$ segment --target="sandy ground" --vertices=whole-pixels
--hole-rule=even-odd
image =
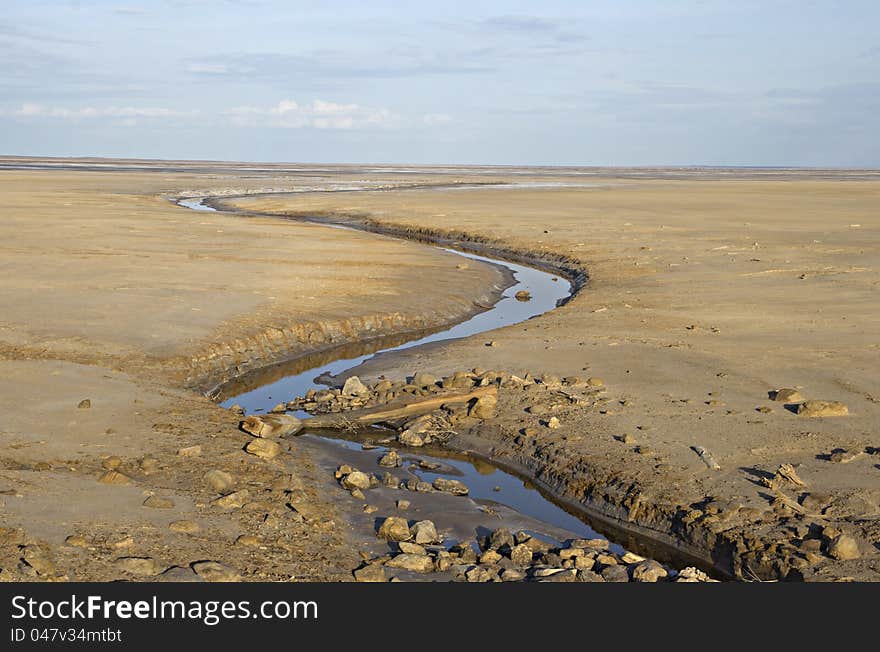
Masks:
[[[172,566],[182,566],[185,578],[196,578],[187,565],[205,559],[227,564],[249,579],[347,579],[357,562],[342,524],[332,522],[336,512],[313,486],[333,483],[296,450],[283,461],[264,461],[241,451],[249,437],[237,430],[238,418],[183,387],[198,386],[287,355],[314,350],[339,342],[446,323],[472,313],[475,300],[489,302],[503,278],[496,268],[476,263],[459,270],[459,257],[403,241],[275,219],[245,219],[175,207],[166,197],[184,188],[223,189],[229,178],[157,172],[127,172],[0,171],[3,216],[0,220],[0,405],[5,416],[0,431],[0,567],[4,579],[143,579]],[[234,488],[246,490],[239,510],[211,505],[220,496],[203,477],[212,469],[231,473]],[[200,526],[195,534],[168,530],[170,522],[189,519]],[[172,507],[151,508],[141,505],[153,493],[172,500]],[[105,484],[98,479],[111,467],[120,470],[124,484]],[[233,545],[240,535],[257,535],[258,543]],[[201,452],[184,458],[177,450],[198,444]],[[51,560],[51,564],[19,562],[29,555]],[[119,562],[119,557],[148,557],[156,562]],[[73,546],[63,544],[70,535],[84,537]],[[423,291],[424,279],[431,279],[431,291]],[[148,569],[131,573],[138,563]],[[91,407],[77,407],[86,398]]]
[[[777,545],[770,555],[751,549],[748,573],[783,577],[793,568],[807,576],[878,578],[880,459],[875,454],[880,410],[876,371],[880,366],[880,305],[877,300],[880,275],[880,183],[803,172],[780,179],[721,179],[694,174],[684,179],[593,178],[594,188],[469,189],[361,193],[338,196],[248,198],[235,203],[250,210],[358,215],[402,228],[468,232],[503,247],[547,254],[565,254],[590,271],[589,286],[567,305],[527,324],[438,347],[377,359],[357,373],[398,377],[420,370],[440,374],[475,366],[521,373],[599,376],[605,381],[612,402],[594,410],[563,410],[561,430],[550,431],[523,410],[529,401],[516,398],[506,423],[509,433],[530,426],[538,428],[537,444],[520,445],[504,434],[484,429],[482,437],[504,445],[495,453],[546,475],[548,483],[582,501],[586,488],[553,472],[577,459],[616,484],[637,482],[644,503],[667,507],[680,527],[704,525],[711,538],[691,535],[702,546],[726,548],[725,556],[748,551],[747,533],[766,535],[761,545]],[[808,487],[787,489],[790,499],[831,494],[820,515],[793,518],[782,509],[768,512],[773,495],[759,482],[783,463],[793,463]],[[862,559],[839,561],[809,556],[804,540],[830,523],[859,537]],[[843,418],[805,418],[768,399],[768,391],[783,387],[797,388],[805,398],[844,401],[851,413]],[[715,498],[741,518],[722,518],[702,509]],[[711,471],[690,447],[704,446],[722,467]],[[659,514],[649,509],[641,518],[631,510],[624,517],[658,527]],[[838,448],[858,454],[847,464],[826,459]],[[790,554],[790,564],[776,564],[770,559]]]
[[[462,432],[461,442],[525,469],[559,494],[659,536],[669,532],[745,576],[879,579],[880,459],[877,455],[878,282],[880,185],[873,174],[605,172],[587,178],[591,185],[298,194],[234,200],[248,210],[308,215],[343,214],[411,230],[461,231],[498,246],[547,257],[564,256],[590,273],[589,285],[569,304],[536,320],[479,337],[380,358],[358,372],[364,377],[487,367],[523,373],[602,377],[606,401],[588,406],[559,406],[547,397],[502,393],[500,417]],[[348,340],[438,324],[468,313],[503,281],[495,269],[478,265],[457,269],[458,258],[414,244],[278,219],[181,212],[165,199],[183,190],[222,194],[327,182],[273,171],[242,179],[234,171],[212,168],[189,172],[113,172],[1,171],[5,217],[0,221],[0,362],[5,420],[2,430],[3,578],[133,579],[134,564],[118,557],[150,557],[163,569],[209,558],[233,567],[248,579],[342,578],[358,561],[325,489],[327,479],[295,442],[289,459],[268,462],[243,454],[235,417],[188,391],[279,358]],[[795,387],[807,398],[844,401],[851,411],[847,417],[807,419],[768,399],[768,390]],[[401,175],[343,169],[331,181],[402,183],[486,182],[486,171]],[[807,514],[780,504],[760,481],[783,463],[793,463],[807,487],[785,489]],[[222,510],[203,475],[213,469],[228,471],[247,492],[240,509]],[[826,554],[836,528],[858,538],[859,559],[837,560]],[[497,170],[491,180],[571,184],[572,178]],[[538,404],[559,417],[563,427],[552,431],[524,408]],[[118,463],[129,484],[104,485],[95,479]],[[201,524],[198,534],[171,532],[167,524],[183,518]],[[152,493],[173,499],[172,508],[149,508],[140,504]],[[722,468],[709,470],[690,447],[705,446]],[[837,448],[860,454],[848,463],[826,459]],[[233,543],[240,534],[257,535],[257,547]],[[183,458],[177,450],[198,443],[202,454]],[[83,534],[76,546],[61,545],[70,534]]]

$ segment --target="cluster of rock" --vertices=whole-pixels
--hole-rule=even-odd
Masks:
[[[848,415],[848,407],[843,403],[838,401],[818,400],[806,400],[796,388],[780,388],[769,392],[769,398],[775,402],[779,402],[791,407],[799,416],[808,417],[832,417]]]
[[[430,521],[421,521],[411,524],[402,517],[388,517],[382,521],[377,536],[390,542],[394,547],[391,553],[368,561],[352,573],[359,582],[382,582],[390,580],[388,570],[418,573],[449,573],[457,581],[476,583],[483,582],[656,582],[660,581],[699,582],[715,581],[698,569],[690,567],[678,572],[668,570],[659,563],[628,552],[621,555],[611,552],[608,540],[601,539],[573,539],[560,546],[555,546],[521,531],[514,534],[505,528],[499,528],[477,542],[460,542],[445,547],[435,525]]]
[[[335,477],[341,486],[350,492],[352,496],[360,500],[365,500],[364,491],[382,486],[393,489],[403,489],[421,493],[440,492],[463,496],[469,493],[468,487],[460,481],[441,477],[436,478],[432,483],[414,477],[403,481],[389,472],[385,472],[381,478],[374,474],[369,474],[348,465],[341,465],[335,473]],[[391,450],[380,458],[379,465],[387,467],[397,467],[403,463],[397,451]]]

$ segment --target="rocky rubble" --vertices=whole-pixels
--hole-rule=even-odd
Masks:
[[[383,582],[395,577],[394,571],[406,571],[419,574],[446,573],[455,581],[475,583],[523,581],[548,582],[715,582],[699,569],[689,567],[679,572],[671,571],[655,561],[630,553],[618,554],[611,551],[609,541],[602,539],[573,539],[558,547],[522,531],[515,534],[504,528],[496,529],[488,536],[473,542],[463,541],[441,546],[441,537],[432,521],[420,521],[411,525],[403,517],[388,517],[379,525],[378,536],[390,542],[390,554],[367,560],[352,573],[357,582]]]

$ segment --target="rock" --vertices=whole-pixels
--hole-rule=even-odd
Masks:
[[[406,500],[398,500],[397,499],[396,504],[397,509],[402,511],[408,509],[410,506],[410,501]]]
[[[180,583],[187,582],[203,582],[204,580],[195,573],[191,568],[187,568],[176,566],[172,566],[163,572],[157,577],[156,581]]]
[[[154,576],[160,573],[162,569],[159,564],[155,559],[148,557],[121,557],[115,561],[115,565],[121,570],[130,574],[140,576]]]
[[[397,439],[400,444],[411,447],[420,447],[424,445],[424,441],[420,434],[419,434],[412,429],[406,429],[397,436]]]
[[[345,489],[360,489],[362,490],[369,489],[371,485],[370,476],[363,472],[356,470],[342,477],[341,484]]]
[[[668,573],[660,564],[652,560],[646,560],[637,564],[632,571],[632,577],[634,581],[641,582],[656,582],[661,579],[667,577]]]
[[[379,466],[391,468],[401,466],[402,462],[400,456],[396,450],[391,449],[384,455],[378,461]]]
[[[26,565],[40,576],[45,577],[55,576],[57,572],[55,565],[46,551],[35,545],[27,545],[22,548],[22,560]]]
[[[228,493],[235,487],[235,481],[233,476],[229,473],[218,469],[214,469],[206,473],[204,477],[211,488],[216,492],[222,494]]]
[[[280,445],[274,441],[263,439],[255,439],[248,443],[245,449],[248,453],[267,460],[271,460],[278,456],[282,450]]]
[[[78,409],[87,409],[91,408],[91,403],[90,399],[83,399],[77,404]]]
[[[805,400],[798,390],[791,388],[779,388],[768,393],[772,401],[786,403],[800,403]]]
[[[432,485],[435,490],[462,496],[469,494],[469,489],[462,481],[439,477],[434,480]]]
[[[629,577],[628,572],[624,566],[616,565],[609,565],[602,569],[600,574],[606,582],[629,582]]]
[[[621,561],[625,564],[637,564],[641,562],[646,561],[646,558],[631,552],[627,551],[621,557]]]
[[[491,395],[487,395],[479,398],[475,401],[473,405],[469,408],[468,415],[475,418],[484,419],[489,419],[494,417],[497,404],[497,398]]]
[[[567,569],[562,568],[552,567],[535,567],[531,572],[532,576],[536,578],[546,578],[563,572]]]
[[[503,548],[512,548],[515,544],[513,534],[506,528],[498,528],[492,532],[489,538],[488,545],[489,549],[499,550]]]
[[[231,493],[216,499],[211,502],[211,505],[225,509],[237,509],[242,507],[250,499],[250,493],[248,489],[244,489]]]
[[[363,512],[367,514],[376,513],[374,512],[378,511],[378,507],[377,507],[373,505],[367,504],[363,506]]]
[[[302,424],[301,420],[291,415],[283,414],[266,414],[264,415],[252,415],[247,417],[241,422],[240,426],[242,430],[256,437],[263,438],[277,438],[296,433],[302,428]]]
[[[495,550],[490,549],[481,554],[479,558],[479,563],[489,565],[495,564],[502,559],[502,555]]]
[[[694,567],[686,567],[679,572],[675,578],[675,582],[715,582],[718,580],[713,580],[705,573]]]
[[[369,388],[364,385],[357,376],[352,376],[346,380],[342,388],[342,396],[353,397],[368,395],[370,392]]]
[[[287,412],[287,407],[285,403],[279,403],[270,410],[270,413],[275,414],[283,414]]]
[[[414,524],[409,530],[416,543],[422,544],[440,543],[440,538],[433,522],[429,520],[423,520]]]
[[[563,569],[562,571],[540,579],[536,580],[543,583],[578,582],[577,571],[570,569]]]
[[[188,520],[177,520],[169,523],[169,529],[175,532],[187,534],[194,534],[199,532],[201,528],[198,523]]]
[[[352,497],[358,500],[365,500],[365,495],[361,489],[357,488],[353,488],[349,491]]]
[[[521,290],[516,292],[515,296],[516,300],[523,302],[530,301],[531,297],[530,292],[525,290]]]
[[[826,493],[812,492],[803,495],[801,498],[800,503],[808,512],[815,513],[820,513],[832,502],[832,496]]]
[[[829,461],[836,463],[847,464],[863,456],[865,451],[839,450],[835,450],[829,457]]]
[[[493,581],[497,577],[494,572],[492,572],[488,569],[482,566],[476,566],[466,571],[465,576],[468,583],[481,583]]]
[[[227,409],[234,414],[240,415],[244,415],[245,414],[245,410],[244,409],[241,405],[237,404],[234,404]]]
[[[591,387],[603,387],[606,385],[602,379],[595,377],[591,377],[587,379],[586,384]]]
[[[239,572],[231,567],[216,561],[206,561],[194,562],[191,566],[194,572],[204,580],[210,582],[238,582],[242,580]]]
[[[835,401],[809,400],[797,406],[797,415],[805,417],[831,417],[844,416],[848,414],[848,408],[844,403]]]
[[[546,427],[550,429],[557,429],[561,427],[560,420],[555,416],[549,418],[546,422]]]
[[[174,507],[174,503],[171,499],[153,495],[147,498],[143,503],[143,506],[158,509],[170,509]]]
[[[235,541],[235,545],[246,547],[257,547],[260,545],[260,541],[258,537],[251,535],[244,534],[239,536]]]
[[[159,470],[159,462],[155,458],[145,457],[140,461],[139,466],[142,472],[146,475],[151,475]]]
[[[97,479],[99,483],[113,485],[125,485],[130,484],[131,480],[128,476],[120,472],[113,470],[108,470]]]
[[[588,569],[577,570],[577,577],[579,581],[584,582],[605,582],[606,580],[603,576]]]
[[[177,451],[178,456],[183,457],[193,457],[200,456],[202,452],[201,446],[199,445],[190,446],[181,448]]]
[[[846,534],[841,534],[833,539],[828,548],[828,554],[832,557],[838,560],[851,560],[860,558],[861,555],[858,542],[853,536]]]
[[[490,341],[485,344],[487,347],[494,347],[498,346],[498,342],[494,340]]]
[[[87,548],[89,544],[87,540],[84,536],[80,535],[71,535],[65,538],[65,544],[73,547]]]
[[[426,555],[427,553],[426,549],[421,545],[415,543],[403,541],[398,543],[398,547],[402,553],[413,554]]]
[[[370,582],[374,583],[387,581],[383,565],[378,563],[370,563],[352,572],[357,582]]]
[[[765,406],[760,406],[754,409],[757,409],[755,410],[763,414],[768,414],[772,412],[773,411],[771,407]]]
[[[399,488],[400,484],[400,479],[388,472],[385,472],[382,477],[382,484],[387,487],[392,488]]]
[[[513,563],[519,566],[528,566],[531,564],[533,557],[533,553],[530,547],[523,543],[512,547],[510,551],[510,558]]]
[[[435,377],[429,374],[425,373],[415,373],[411,384],[417,387],[422,388],[435,385],[437,381]]]
[[[421,554],[410,554],[404,553],[394,557],[385,564],[386,567],[395,568],[422,573],[432,572],[434,569],[434,562],[429,556]]]
[[[405,487],[409,490],[415,492],[424,493],[428,493],[434,491],[432,484],[425,481],[418,480],[414,478],[410,478],[412,479],[407,480]]]
[[[409,540],[411,537],[409,525],[406,519],[399,517],[388,517],[381,524],[378,531],[378,536],[383,539],[396,542]]]
[[[522,571],[518,569],[508,568],[503,570],[500,576],[501,580],[505,582],[513,582],[522,581],[526,579],[526,574]]]
[[[123,460],[120,457],[113,455],[107,457],[102,460],[102,468],[109,470],[116,470],[123,464]]]

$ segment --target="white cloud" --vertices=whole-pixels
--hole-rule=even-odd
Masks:
[[[286,99],[271,107],[239,106],[224,112],[235,126],[256,127],[334,129],[343,130],[367,127],[385,127],[394,126],[398,121],[395,115],[383,108],[378,109],[365,107],[355,104],[343,104],[316,99],[309,104],[300,104],[294,100]]]
[[[15,116],[27,118],[47,118],[72,120],[83,119],[116,118],[126,120],[134,120],[140,118],[168,118],[195,115],[198,111],[180,111],[159,107],[142,107],[126,106],[94,107],[90,106],[74,108],[47,106],[35,103],[23,103],[19,109],[11,112]]]
[[[443,113],[430,113],[424,115],[422,119],[425,124],[431,126],[448,123],[452,121],[452,117],[450,115]]]
[[[191,62],[186,65],[186,71],[191,73],[202,74],[224,75],[230,72],[229,68],[226,64],[198,62]]]

